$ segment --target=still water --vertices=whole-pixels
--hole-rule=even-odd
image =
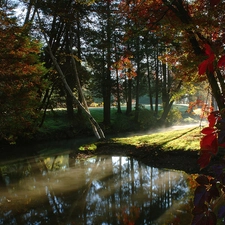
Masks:
[[[91,158],[84,160],[71,157],[69,154],[41,157],[32,157],[17,161],[0,165],[0,224],[9,225],[35,225],[39,224],[66,225],[113,225],[134,224],[143,225],[152,224],[157,225],[188,224],[191,219],[190,192],[188,179],[188,175],[182,172],[155,168],[147,166],[132,158],[126,157],[110,156],[100,156]]]

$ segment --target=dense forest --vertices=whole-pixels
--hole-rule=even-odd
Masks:
[[[99,140],[105,139],[105,134],[112,132],[141,131],[171,124],[182,117],[180,110],[173,107],[174,103],[189,104],[188,112],[194,112],[194,107],[202,108],[209,122],[208,127],[204,127],[198,135],[200,146],[197,162],[202,170],[209,165],[213,157],[220,159],[220,163],[210,168],[210,172],[214,177],[199,175],[195,180],[198,184],[194,194],[193,225],[204,224],[217,224],[217,217],[224,225],[225,209],[224,205],[225,187],[225,160],[224,156],[225,130],[225,85],[224,78],[225,54],[224,50],[225,42],[225,0],[72,0],[2,0],[0,4],[0,132],[1,152],[7,153],[2,144],[28,143],[28,140],[41,140],[42,133],[49,140],[54,129],[64,123],[61,134],[55,133],[55,139],[83,134],[85,137],[91,133]],[[173,192],[173,182],[168,180],[167,189],[160,187],[165,198],[159,208],[165,208],[170,205]],[[142,158],[159,156],[155,149],[146,145],[146,141],[141,144],[145,151]],[[102,115],[100,121],[91,109],[101,107]],[[181,163],[192,159],[184,156],[182,151]],[[97,142],[101,147],[110,143],[106,142]],[[140,191],[145,178],[141,176]],[[130,162],[132,168],[135,164],[133,158]],[[133,152],[140,151],[136,146]],[[156,171],[157,177],[163,175]],[[111,205],[109,198],[106,205]],[[116,203],[114,194],[112,202]],[[56,159],[52,162],[52,170]],[[127,188],[135,188],[133,184]],[[56,122],[50,125],[52,119]],[[132,156],[131,152],[129,147],[129,156]],[[143,204],[142,211],[146,210]],[[134,207],[134,213],[138,213]]]
[[[213,96],[219,109],[224,108],[224,73],[223,69],[224,63],[224,1],[209,0],[193,1],[178,0],[172,1],[167,0],[149,1],[84,0],[80,1],[65,0],[27,1],[19,0],[17,1],[1,1],[0,6],[1,37],[0,42],[1,46],[0,93],[0,139],[9,142],[14,142],[19,138],[26,138],[30,136],[41,128],[49,111],[58,108],[66,108],[66,116],[72,127],[83,127],[87,120],[98,139],[105,138],[104,132],[112,125],[111,108],[116,107],[117,113],[132,118],[132,122],[140,128],[146,123],[143,118],[151,118],[148,126],[165,124],[175,102],[184,103],[206,101],[206,95]],[[89,110],[90,107],[103,106],[103,120],[100,125],[91,114]],[[142,103],[149,105],[149,109],[143,108]]]

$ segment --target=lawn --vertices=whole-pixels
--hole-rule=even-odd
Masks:
[[[156,130],[151,131],[151,135],[146,129],[144,135],[138,135],[130,137],[124,137],[112,140],[122,144],[127,144],[139,146],[148,145],[160,145],[164,148],[168,150],[178,149],[191,150],[199,150],[200,134],[200,129],[197,123],[195,127],[189,127],[186,129],[176,130],[165,129],[160,130],[162,131]],[[57,132],[70,132],[70,124],[67,118],[65,109],[57,110],[47,112],[46,120],[43,125],[38,132],[44,136],[52,134],[57,134]],[[111,114],[112,126],[111,130],[112,135],[117,133],[121,136],[125,135],[124,133],[128,131],[130,132],[134,131],[132,126],[133,124],[128,117],[125,116],[125,108],[122,108],[124,113],[120,115],[116,113],[117,111],[116,107],[111,107]],[[90,108],[91,113],[97,122],[101,123],[103,119],[103,108],[99,107]],[[178,108],[182,113],[186,115],[187,105],[174,105],[174,107]]]
[[[200,131],[202,130],[197,125],[194,127],[185,129],[177,130],[172,130],[159,132],[147,135],[141,135],[129,137],[114,138],[113,141],[119,144],[126,145],[134,145],[138,147],[141,146],[159,146],[165,150],[182,150],[186,151],[188,150],[195,151],[199,150],[199,146],[201,134]]]

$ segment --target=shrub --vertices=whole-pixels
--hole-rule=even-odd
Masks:
[[[115,114],[113,117],[114,117],[112,121],[112,129],[117,132],[127,131],[132,130],[132,125],[131,118],[128,116],[124,114],[116,113]]]
[[[167,126],[180,123],[182,121],[183,117],[182,118],[182,113],[179,109],[175,108],[172,108],[169,113],[167,117],[165,122]],[[162,111],[159,112],[162,113]]]
[[[151,111],[143,107],[141,107],[140,109],[139,107],[138,123],[140,127],[140,129],[144,129],[145,130],[150,128],[156,125],[157,123],[157,119],[155,115],[155,112],[153,111]]]

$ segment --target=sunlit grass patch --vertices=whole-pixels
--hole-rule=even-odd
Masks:
[[[200,129],[201,128],[198,127],[194,128],[190,128],[186,129],[169,131],[140,136],[135,136],[123,138],[118,138],[112,139],[116,142],[125,145],[146,146],[159,146],[166,150],[176,150],[181,149],[185,151],[188,150],[192,150],[194,151],[199,150],[200,134]]]
[[[97,149],[97,146],[94,144],[86,144],[88,145],[83,145],[79,147],[79,150],[84,151],[86,150],[93,151]]]

